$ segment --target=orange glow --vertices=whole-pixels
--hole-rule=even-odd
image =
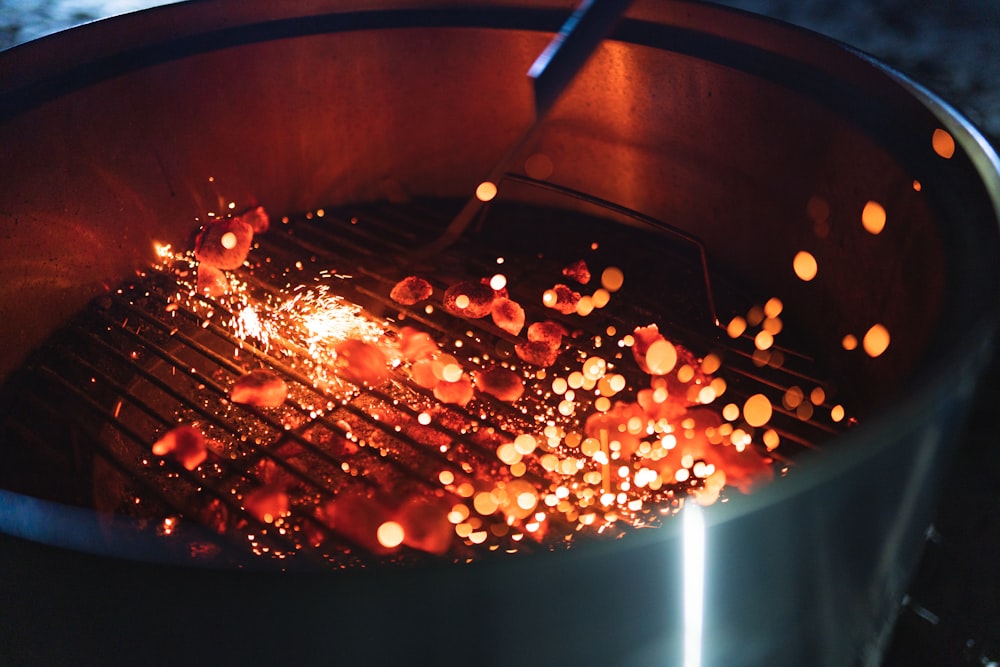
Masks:
[[[768,317],[763,321],[762,326],[763,330],[773,335],[777,335],[783,330],[783,324],[781,319],[777,317]]]
[[[618,267],[609,267],[603,271],[601,278],[601,283],[603,288],[612,293],[617,291],[622,287],[624,280],[623,272]]]
[[[734,316],[727,326],[727,334],[732,338],[738,338],[747,330],[747,323],[745,319],[739,316]]]
[[[520,461],[522,455],[517,450],[513,443],[506,443],[499,446],[496,451],[498,459],[507,464],[511,465]]]
[[[683,383],[687,383],[693,380],[695,372],[693,368],[689,364],[685,364],[678,369],[676,376],[679,381]]]
[[[230,250],[236,247],[238,240],[237,235],[232,232],[227,232],[220,238],[220,243],[225,249]]]
[[[793,260],[793,269],[797,277],[806,282],[813,280],[816,276],[818,271],[818,266],[817,261],[813,255],[806,251],[799,251],[795,256]]]
[[[405,537],[403,527],[398,523],[394,521],[388,521],[381,524],[377,530],[377,538],[379,543],[386,548],[395,548],[402,544]]]
[[[523,455],[528,455],[535,451],[537,444],[536,438],[529,434],[522,434],[517,436],[514,442],[514,446],[517,452]]]
[[[767,450],[768,451],[772,451],[778,447],[780,443],[780,436],[774,429],[767,429],[763,435],[763,441]]]
[[[857,348],[858,344],[858,338],[852,334],[846,334],[843,338],[841,343],[843,348],[848,351],[851,351]]]
[[[490,492],[480,492],[475,497],[473,503],[474,507],[479,514],[486,516],[494,513],[498,508],[498,502]]]
[[[783,309],[783,304],[781,300],[776,297],[773,297],[767,301],[764,306],[764,313],[767,318],[777,318],[781,313]]]
[[[703,373],[711,375],[717,372],[721,368],[722,362],[720,357],[715,354],[708,354],[703,360],[701,364],[701,369]]]
[[[862,345],[865,352],[870,356],[874,358],[883,354],[888,349],[890,342],[890,334],[884,325],[880,324],[874,324],[868,331],[863,338]]]
[[[762,351],[767,350],[772,346],[774,341],[773,336],[769,331],[761,330],[755,337],[754,342],[757,349]]]
[[[490,202],[497,194],[497,186],[493,183],[488,181],[484,181],[477,186],[475,193],[476,198],[483,202]]]
[[[826,398],[826,393],[822,387],[815,387],[810,394],[810,400],[813,404],[817,406],[822,405]]]
[[[677,362],[677,351],[674,345],[668,341],[662,338],[655,341],[649,348],[646,354],[646,363],[652,375],[664,375],[670,372],[675,366]]]
[[[758,393],[748,398],[743,407],[743,412],[744,418],[748,425],[755,427],[760,427],[767,423],[771,418],[773,410],[770,400],[764,395]]]
[[[912,183],[913,190],[918,192],[921,191],[922,187],[920,181],[915,179]]]
[[[942,129],[935,129],[932,136],[932,145],[934,152],[944,159],[950,159],[954,154],[956,146],[954,139],[950,133]]]
[[[804,401],[804,395],[802,390],[797,386],[792,386],[784,394],[782,402],[785,408],[790,410],[798,407]]]
[[[865,204],[862,213],[862,223],[865,230],[874,235],[880,234],[884,229],[886,222],[886,212],[882,205],[874,201],[870,201]]]

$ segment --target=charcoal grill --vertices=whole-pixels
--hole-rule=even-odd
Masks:
[[[427,424],[454,451],[443,453],[434,442],[399,429],[392,412],[413,428],[424,406],[437,404],[430,392],[399,371],[388,390],[348,382],[349,396],[319,382],[300,366],[313,364],[304,346],[271,348],[265,340],[239,337],[232,324],[240,313],[206,296],[176,299],[190,289],[174,275],[194,276],[197,262],[181,261],[181,267],[150,268],[130,284],[101,297],[36,353],[7,388],[7,429],[25,437],[19,451],[32,453],[35,460],[11,465],[7,488],[133,517],[163,538],[155,549],[182,562],[261,568],[247,555],[275,557],[283,569],[328,563],[339,567],[376,561],[378,555],[320,519],[322,503],[342,492],[379,493],[379,488],[410,484],[412,493],[464,502],[453,481],[447,494],[440,493],[442,470],[461,480],[498,468],[494,442],[475,439],[476,432],[492,432],[505,441],[539,428],[553,412],[552,400],[529,395],[515,407],[481,396],[469,407],[445,406],[446,419]],[[786,472],[798,451],[810,449],[842,428],[829,418],[830,402],[801,417],[780,402],[791,387],[821,387],[833,394],[834,380],[817,377],[812,358],[779,344],[762,357],[746,333],[737,342],[724,333],[715,311],[716,296],[700,242],[678,230],[599,200],[513,175],[510,179],[581,201],[663,231],[654,253],[639,252],[644,237],[617,229],[610,240],[582,215],[544,241],[534,237],[531,229],[559,214],[557,210],[492,207],[478,234],[436,259],[437,269],[459,276],[478,276],[496,268],[495,255],[516,277],[512,297],[529,304],[533,321],[557,316],[580,341],[566,356],[593,352],[609,323],[626,331],[653,317],[691,346],[724,357],[731,384],[725,396],[739,404],[763,390],[773,395],[778,417],[769,425],[786,445],[768,455]],[[419,270],[409,248],[440,231],[449,204],[434,201],[421,205],[379,205],[303,218],[257,238],[259,260],[240,277],[252,282],[258,302],[274,301],[293,284],[292,295],[320,282],[372,313],[387,312],[395,322],[434,332],[440,345],[469,359],[495,358],[532,369],[513,354],[518,338],[489,321],[463,318],[423,303],[403,307],[387,297],[396,279],[406,270]],[[549,254],[562,252],[562,265],[599,237],[630,253],[637,272],[632,278],[673,287],[675,294],[638,295],[634,302],[589,320],[556,315],[528,300],[545,290],[545,276],[536,266],[540,254],[557,269],[561,264]],[[282,413],[229,403],[229,385],[247,371],[245,360],[279,372],[297,390]],[[186,418],[219,440],[211,464],[195,472],[150,452],[150,444]],[[290,476],[299,500],[294,519],[270,525],[244,508],[244,497],[268,488],[276,469]],[[544,549],[515,530],[516,540],[492,546],[507,553]],[[524,477],[544,490],[548,485],[536,456]],[[753,300],[731,288],[728,307]],[[475,558],[475,548],[451,552],[452,561]],[[679,506],[663,491],[656,511]],[[629,386],[643,387],[639,372],[632,371]],[[553,529],[573,538],[573,530],[564,525]],[[40,423],[56,432],[38,433]]]
[[[15,656],[106,654],[105,633],[115,627],[116,651],[145,650],[155,641],[165,661],[199,651],[245,659],[282,655],[378,662],[674,662],[681,650],[678,522],[556,550],[524,539],[472,560],[466,545],[440,559],[410,549],[381,554],[299,507],[375,484],[373,469],[405,487],[430,492],[441,469],[472,475],[460,461],[369,418],[371,408],[400,396],[378,388],[331,408],[327,389],[314,390],[292,363],[252,341],[239,341],[200,308],[166,309],[176,285],[152,269],[154,241],[189,248],[197,218],[228,200],[260,203],[293,219],[260,237],[252,289],[273,294],[283,289],[283,270],[352,272],[353,281],[334,281],[372,311],[422,324],[444,345],[454,340],[497,355],[510,342],[495,328],[389,303],[386,287],[414,267],[399,256],[435,234],[530,116],[530,94],[520,74],[569,11],[555,3],[502,3],[475,9],[390,3],[372,6],[210,2],[161,8],[16,48],[1,61],[0,146],[17,170],[4,177],[0,207],[8,242],[1,303],[8,432],[2,528],[9,534],[7,598],[23,602],[9,643]],[[657,287],[629,301],[621,322],[653,317],[698,352],[723,351],[734,397],[822,383],[859,419],[856,428],[778,414],[782,478],[759,492],[710,507],[705,662],[845,664],[876,661],[919,547],[951,433],[989,347],[995,320],[998,186],[995,155],[966,123],[922,89],[839,45],[729,11],[687,3],[637,3],[548,119],[536,141],[556,169],[542,187],[520,172],[510,176],[479,226],[433,265],[482,275],[503,243],[525,253],[522,230],[565,230],[572,243],[594,217],[618,231],[608,239],[644,238],[625,273]],[[781,296],[793,321],[781,365],[754,365],[749,340],[730,340],[716,322],[771,294]],[[309,405],[290,428],[268,411],[219,406],[232,379],[249,365],[278,367]],[[145,455],[148,445],[179,413],[204,421],[226,444],[206,474]],[[246,496],[265,486],[276,469],[295,480],[292,519],[280,525],[244,510]],[[873,359],[840,348],[844,333],[861,333],[876,321],[893,332],[889,353]],[[441,425],[473,470],[496,459],[471,433]],[[872,199],[890,212],[886,229],[876,237],[860,227],[860,210]],[[794,279],[790,259],[804,248],[820,259],[821,276],[808,283]],[[227,641],[217,619],[245,634],[282,637],[281,647]],[[49,629],[83,613],[94,627],[42,643]],[[364,446],[348,458],[329,445],[353,438]],[[536,604],[547,610],[537,627],[517,621]],[[399,375],[391,391],[421,396]],[[547,233],[538,243],[561,249],[565,240]],[[462,418],[479,421],[480,405],[470,403]],[[392,407],[412,419],[418,411],[405,401]],[[954,153],[933,142],[943,133],[954,142]],[[500,405],[487,421],[502,430]],[[144,511],[122,511],[137,498]]]

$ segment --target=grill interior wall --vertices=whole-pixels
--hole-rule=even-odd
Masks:
[[[262,42],[179,59],[124,74],[61,97],[0,124],[5,160],[21,167],[8,174],[0,199],[0,222],[10,254],[20,259],[0,266],[0,334],[7,343],[0,359],[0,373],[7,373],[44,337],[94,296],[148,262],[153,240],[185,244],[195,219],[227,200],[264,202],[271,210],[294,212],[354,201],[467,193],[527,119],[529,96],[520,73],[545,41],[544,33],[477,29],[401,30],[356,32]],[[857,389],[881,398],[910,372],[940,309],[943,259],[929,208],[909,186],[912,177],[864,134],[804,96],[730,68],[655,49],[611,41],[558,106],[538,145],[556,163],[553,180],[631,207],[686,229],[704,240],[716,268],[756,283],[762,292],[780,293],[802,314],[805,330],[827,347],[831,321],[857,330],[888,314],[898,364],[874,372],[864,363],[852,369]],[[789,259],[813,238],[805,206],[817,194],[831,203],[833,237],[825,245],[822,297],[795,284]],[[899,221],[873,247],[855,221],[866,199],[883,200]]]

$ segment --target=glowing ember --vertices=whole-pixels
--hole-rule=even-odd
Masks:
[[[806,251],[800,251],[795,256],[793,260],[793,269],[797,277],[806,282],[812,281],[816,276],[818,272],[818,265],[817,261],[813,255]]]
[[[484,181],[478,185],[475,192],[475,196],[482,202],[487,202],[496,197],[498,190],[496,184],[488,181]]]
[[[405,536],[403,527],[398,523],[394,521],[386,521],[379,526],[377,530],[377,540],[383,546],[389,548],[395,548],[403,543]]]
[[[880,234],[883,230],[886,224],[886,213],[881,204],[873,201],[867,202],[862,211],[862,223],[865,230],[874,235]]]
[[[954,154],[956,146],[954,139],[951,134],[944,130],[939,128],[934,130],[932,137],[932,146],[935,153],[945,159],[950,159]]]
[[[866,333],[862,341],[862,347],[867,354],[872,357],[877,357],[881,355],[888,349],[890,342],[890,336],[888,331],[884,325],[880,324],[874,324]]]
[[[153,444],[151,448],[152,453],[157,456],[170,456],[188,470],[193,470],[203,463],[207,456],[207,447],[204,435],[198,430],[188,425],[181,425],[169,431]]]

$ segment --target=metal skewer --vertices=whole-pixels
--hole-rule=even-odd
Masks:
[[[514,142],[489,173],[484,183],[498,184],[522,149],[534,139],[540,126],[553,106],[587,61],[597,47],[611,31],[630,4],[632,0],[583,0],[528,70],[527,75],[532,81],[535,112],[532,122]],[[438,252],[452,244],[461,236],[485,203],[494,197],[481,198],[474,194],[466,203],[439,238],[422,249],[420,254],[429,255]]]

